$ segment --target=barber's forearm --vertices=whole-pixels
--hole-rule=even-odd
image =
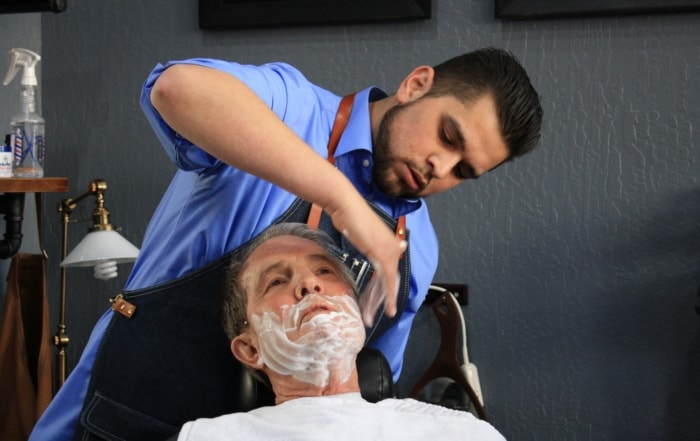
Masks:
[[[269,181],[303,198],[314,202],[331,211],[346,202],[339,196],[360,198],[351,183],[334,167],[315,152],[277,117],[257,95],[238,79],[228,74],[206,67],[191,65],[175,65],[163,72],[155,84],[151,93],[151,100],[155,108],[167,123],[181,135],[224,162]]]

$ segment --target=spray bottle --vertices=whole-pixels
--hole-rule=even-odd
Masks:
[[[26,49],[14,48],[10,50],[11,62],[3,84],[8,85],[14,78],[18,71],[22,69],[20,100],[20,110],[13,118],[11,122],[11,136],[14,156],[13,165],[13,176],[18,177],[44,177],[44,160],[45,146],[44,142],[45,122],[37,111],[37,83],[35,67],[41,57],[36,53]]]

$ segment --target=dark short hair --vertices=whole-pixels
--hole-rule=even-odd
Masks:
[[[534,149],[539,141],[543,114],[540,97],[532,85],[526,71],[513,54],[501,49],[493,48],[484,48],[455,57],[435,66],[434,83],[425,97],[451,95],[464,102],[472,102],[488,93],[494,98],[502,136],[509,151],[509,159],[525,154]]]

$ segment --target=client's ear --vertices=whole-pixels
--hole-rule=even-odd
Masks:
[[[259,352],[251,336],[248,332],[244,332],[234,338],[231,343],[231,350],[234,356],[243,364],[255,369],[260,369],[262,365]]]

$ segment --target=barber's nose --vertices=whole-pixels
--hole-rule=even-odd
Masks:
[[[451,152],[445,151],[433,155],[428,158],[428,161],[432,167],[431,174],[434,178],[442,179],[450,175],[455,167],[461,160],[461,156],[456,152]]]
[[[298,300],[300,300],[305,296],[312,293],[321,293],[323,290],[322,286],[319,280],[313,272],[308,272],[302,275],[297,285],[295,295]]]

